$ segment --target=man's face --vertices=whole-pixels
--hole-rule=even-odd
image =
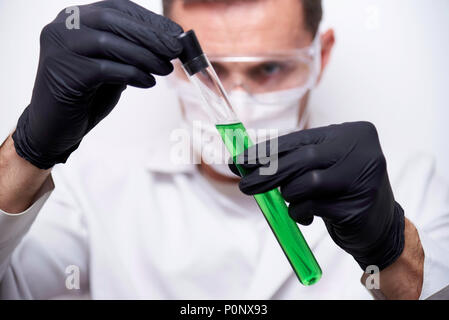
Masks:
[[[312,44],[314,35],[306,28],[301,0],[248,0],[244,1],[186,2],[178,0],[173,3],[170,17],[181,25],[186,30],[194,29],[206,54],[211,58],[213,65],[228,91],[235,88],[236,84],[244,89],[250,89],[251,93],[262,93],[296,87],[304,84],[310,75],[310,66],[283,61],[283,63],[268,59],[264,62],[237,64],[217,62],[212,57],[221,56],[267,56],[276,53],[294,52],[298,49],[306,47]],[[322,69],[314,71],[320,74],[327,63],[328,58],[333,42],[333,32],[329,30],[321,39],[323,50],[317,54],[321,55]],[[183,71],[178,67],[175,73],[181,77],[184,77]],[[304,100],[300,105],[304,107]]]
[[[181,0],[173,2],[170,18],[182,26],[185,31],[193,29],[198,37],[204,51],[209,57],[220,56],[257,56],[283,52],[291,52],[298,49],[311,46],[314,36],[306,27],[301,0],[257,0],[235,1],[200,2],[185,3]],[[301,71],[301,67],[294,67],[295,73],[276,70],[291,70],[273,65],[272,61],[267,59],[267,63],[256,62],[261,65],[219,64],[212,62],[225,87],[229,91],[226,82],[231,83],[234,90],[234,83],[249,83],[249,86],[241,86],[245,90],[250,86],[250,93],[264,93],[271,83],[275,87],[282,83],[288,84],[277,90],[289,89],[292,82],[298,86],[301,82],[301,77],[291,77]],[[327,62],[333,42],[333,32],[330,31],[320,38],[323,48],[321,53],[322,67],[318,72],[322,72]],[[298,102],[299,118],[301,118],[307,105],[307,94]],[[174,72],[179,76],[184,77],[184,73],[178,65]],[[224,74],[231,74],[229,81],[224,81]],[[293,81],[283,81],[279,79],[293,79]],[[281,77],[281,73],[288,76]]]

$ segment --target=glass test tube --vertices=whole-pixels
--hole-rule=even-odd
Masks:
[[[205,54],[203,52],[193,30],[191,30],[178,37],[185,48],[180,57],[185,71],[190,81],[195,84],[206,105],[206,110],[214,123],[232,157],[237,168],[243,177],[247,172],[236,162],[237,156],[253,144],[244,126],[237,117],[225,91],[219,79]],[[297,225],[290,217],[288,213],[288,206],[277,188],[265,193],[255,195],[254,197],[287,258],[301,283],[305,285],[311,285],[317,282],[321,277],[322,271]]]

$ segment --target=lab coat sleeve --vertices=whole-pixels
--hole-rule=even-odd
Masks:
[[[85,224],[76,204],[64,182],[56,180],[56,189],[50,176],[41,189],[36,201],[23,213],[12,215],[0,210],[0,299],[46,299],[84,295],[88,289],[88,281],[87,268],[88,264],[87,235]]]
[[[406,192],[400,195],[399,203],[406,203],[406,217],[413,222],[417,229],[424,252],[423,286],[420,299],[426,299],[449,285],[449,184],[438,172],[435,160],[429,157],[420,157],[414,161],[413,165],[408,166],[403,174],[405,179],[401,179],[404,184],[408,184]]]

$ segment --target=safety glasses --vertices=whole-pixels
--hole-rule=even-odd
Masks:
[[[318,78],[321,67],[321,44],[318,34],[310,46],[291,50],[248,55],[207,55],[214,69],[221,81],[225,90],[229,93],[242,91],[247,93],[251,100],[258,104],[275,105],[280,104],[279,97],[288,97],[289,101],[293,99],[298,100],[308,91],[314,87]],[[185,80],[186,81],[176,82],[180,85],[187,81],[180,65],[176,70],[174,79]]]
[[[319,74],[321,66],[320,52],[321,50],[319,37],[317,36],[311,45],[305,48],[247,56],[239,55],[233,56],[229,55],[225,56],[221,56],[207,55],[210,61],[226,90],[229,92],[236,89],[242,89],[252,95],[267,93],[297,88],[302,89],[311,89],[315,84]]]

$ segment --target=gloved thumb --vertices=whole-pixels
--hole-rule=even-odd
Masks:
[[[314,218],[313,209],[315,206],[315,204],[313,200],[305,200],[307,201],[299,202],[295,202],[290,204],[288,210],[289,208],[289,214],[292,219],[298,223],[302,225],[307,226],[311,224],[313,222]]]
[[[228,164],[229,168],[236,176],[241,177],[242,177],[237,168],[235,164],[233,162],[231,157],[228,161]]]

